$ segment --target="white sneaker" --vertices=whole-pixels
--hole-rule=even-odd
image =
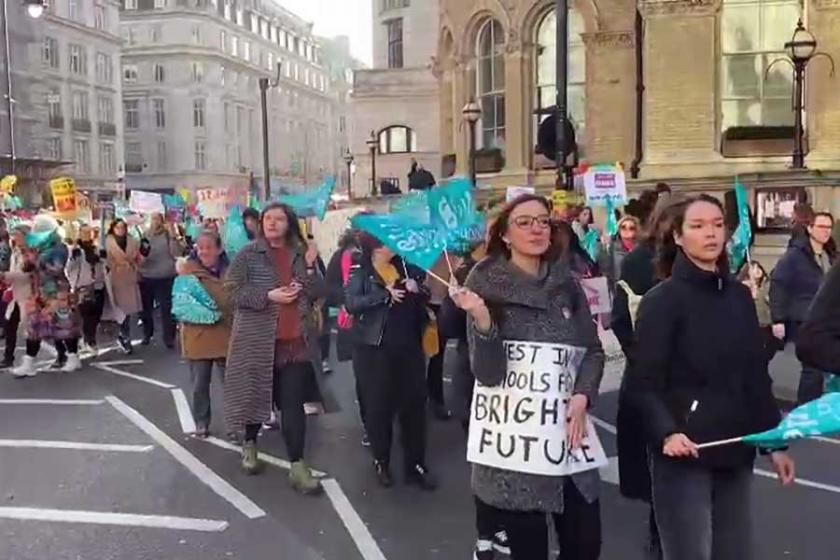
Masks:
[[[20,364],[12,370],[12,375],[17,378],[33,377],[37,375],[37,370],[35,366],[35,359],[29,355],[24,355]]]
[[[74,372],[82,368],[82,364],[78,354],[68,353],[67,360],[65,364],[61,369],[62,372],[67,373]]]

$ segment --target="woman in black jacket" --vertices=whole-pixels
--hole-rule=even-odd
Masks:
[[[690,200],[675,217],[672,229],[661,241],[658,275],[668,278],[643,297],[636,326],[635,364],[631,369],[628,389],[641,410],[649,446],[653,503],[665,560],[739,560],[751,557],[750,482],[756,449],[743,443],[700,450],[697,444],[759,432],[774,427],[781,418],[771,390],[754,304],[748,289],[729,275],[725,249],[726,232],[722,205],[714,198],[704,195]],[[775,470],[785,485],[794,480],[794,462],[783,450],[770,453]]]

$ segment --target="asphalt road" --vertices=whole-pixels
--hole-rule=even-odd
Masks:
[[[430,420],[428,464],[442,484],[435,494],[398,484],[388,491],[374,481],[369,454],[361,445],[350,365],[339,364],[327,383],[341,410],[309,420],[308,457],[312,465],[326,474],[327,496],[301,497],[288,488],[283,467],[271,466],[262,476],[248,477],[238,471],[238,452],[186,436],[177,405],[179,388],[189,395],[189,373],[176,353],[152,346],[128,357],[112,352],[91,361],[101,365],[70,374],[44,372],[32,379],[16,380],[6,373],[0,374],[0,560],[221,559],[454,560],[471,558],[475,530],[463,433],[458,423]],[[800,477],[813,484],[784,490],[766,476],[755,477],[754,509],[756,558],[818,560],[837,559],[838,541],[833,533],[840,508],[840,445],[829,440],[802,442],[794,447]],[[604,469],[602,493],[603,559],[642,560],[647,507],[619,497],[614,469]],[[614,420],[619,363],[613,359],[595,415],[603,421],[597,429],[609,456],[615,455]],[[263,451],[280,460],[286,455],[279,432],[269,432],[260,440]],[[224,435],[219,384],[214,387],[214,433]]]

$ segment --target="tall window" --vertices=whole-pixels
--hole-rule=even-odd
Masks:
[[[195,44],[201,44],[201,37],[200,26],[198,25],[194,25],[193,24],[191,33],[192,39],[192,43]]]
[[[157,9],[164,9],[166,6],[166,0],[154,0],[154,8]]]
[[[69,66],[71,73],[79,75],[85,75],[87,68],[87,54],[84,46],[76,44],[69,44]]]
[[[111,84],[113,81],[113,62],[112,57],[103,53],[96,53],[96,74],[98,83]]]
[[[74,139],[73,143],[74,149],[74,157],[76,165],[76,170],[81,173],[88,173],[90,170],[90,163],[89,144],[87,140],[83,139]]]
[[[388,44],[388,68],[403,68],[403,22],[402,18],[397,18],[385,22]]]
[[[220,33],[220,47],[222,51],[226,53],[227,51],[227,34],[225,30],[221,30]]]
[[[128,10],[137,10],[138,6],[138,0],[125,0],[125,9]]]
[[[239,48],[238,50],[239,38],[236,36],[232,36],[231,39],[231,54],[234,56],[238,56],[238,54]]]
[[[166,170],[167,166],[167,147],[165,141],[159,141],[157,144],[157,169],[161,171]]]
[[[76,21],[81,21],[82,13],[80,4],[80,0],[68,0],[68,12],[69,18]]]
[[[201,170],[206,169],[206,143],[203,141],[196,141],[195,143],[194,152],[195,168]]]
[[[52,137],[47,139],[47,153],[49,159],[58,161],[62,159],[62,145],[60,137]]]
[[[505,90],[504,33],[501,25],[496,19],[489,19],[480,28],[476,47],[477,69],[477,98],[482,108],[480,141],[483,148],[504,148],[505,142]]]
[[[799,0],[725,0],[722,11],[721,24],[721,130],[742,126],[768,126],[793,125],[794,116],[791,107],[792,72],[787,65],[776,65],[765,80],[765,68],[776,58],[783,55],[783,45],[792,35],[797,19],[801,17],[801,6]]]
[[[106,6],[102,4],[97,2],[94,6],[94,25],[96,29],[103,30],[107,30],[107,11]]]
[[[155,123],[155,127],[158,129],[162,129],[166,127],[165,103],[164,99],[158,99],[153,99],[153,108]]]
[[[136,65],[125,65],[123,68],[123,81],[126,83],[133,83],[137,81],[138,75],[138,69]]]
[[[49,37],[45,37],[42,46],[42,60],[44,65],[54,69],[59,68],[59,49],[58,42],[55,38]]]
[[[223,105],[223,112],[224,130],[226,133],[230,132],[231,114],[231,108],[229,102],[225,101]]]
[[[413,152],[417,150],[417,137],[415,132],[410,128],[403,126],[392,126],[382,130],[379,134],[379,152],[383,154],[402,153]]]
[[[206,103],[204,99],[193,99],[193,120],[195,128],[205,128],[205,115]]]
[[[89,102],[88,93],[83,91],[76,91],[72,93],[72,100],[73,120],[89,120],[89,108],[88,104]]]
[[[123,100],[124,110],[124,123],[126,129],[135,129],[139,128],[139,100]]]
[[[163,64],[155,64],[153,68],[154,80],[157,83],[163,83],[165,80],[165,69]]]
[[[98,122],[106,124],[114,124],[114,109],[113,100],[110,96],[104,95],[100,95],[97,100],[98,116]]]
[[[114,144],[110,143],[106,143],[100,143],[99,160],[99,170],[102,175],[111,175],[116,171],[114,149]]]
[[[250,46],[251,48],[251,45],[249,41],[245,40],[242,44],[242,56],[246,61],[250,61],[251,51]]]
[[[192,62],[192,81],[195,83],[199,83],[203,82],[204,76],[204,68],[203,63],[199,62]]]
[[[585,84],[586,80],[585,65],[585,47],[581,36],[585,30],[583,16],[577,11],[571,8],[568,13],[568,65],[567,100],[568,114],[576,132],[576,138],[579,143],[585,126]],[[554,10],[550,10],[541,21],[537,29],[536,46],[536,106],[539,110],[555,106],[556,96],[556,16]],[[538,116],[539,123],[545,119],[548,115]],[[536,128],[533,139],[536,141]]]
[[[149,34],[150,42],[154,43],[158,43],[161,39],[162,31],[162,27],[159,23],[151,26],[149,30]]]
[[[143,159],[142,144],[138,142],[127,142],[125,145],[125,161],[127,170],[141,171],[143,166]]]
[[[56,121],[62,118],[63,114],[61,103],[61,96],[58,90],[53,90],[47,95],[48,111],[49,118],[51,122]]]

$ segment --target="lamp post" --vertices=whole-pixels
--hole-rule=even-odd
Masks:
[[[378,141],[375,131],[372,130],[369,139],[365,142],[369,148],[371,157],[371,174],[372,188],[371,192],[372,196],[378,196],[378,190],[376,182],[376,152]]]
[[[468,125],[469,145],[468,144],[469,154],[469,176],[472,183],[473,187],[477,187],[476,158],[476,129],[477,123],[480,118],[482,113],[481,108],[477,103],[473,97],[462,109],[462,114]]]
[[[572,190],[573,186],[566,179],[567,145],[568,139],[566,134],[567,108],[567,53],[568,31],[567,20],[568,4],[567,0],[556,0],[555,5],[556,27],[556,39],[555,43],[556,55],[556,92],[555,115],[556,153],[556,189]]]
[[[262,124],[263,146],[264,190],[263,194],[265,203],[270,200],[270,182],[269,149],[268,117],[267,104],[267,92],[269,88],[274,88],[279,84],[281,72],[281,64],[279,61],[276,66],[276,74],[273,80],[268,77],[263,77],[259,78],[260,97],[261,101]]]
[[[352,189],[352,173],[351,171],[354,160],[354,156],[353,155],[348,148],[346,152],[343,157],[345,163],[347,167],[347,188],[348,200],[352,200],[353,196]]]

